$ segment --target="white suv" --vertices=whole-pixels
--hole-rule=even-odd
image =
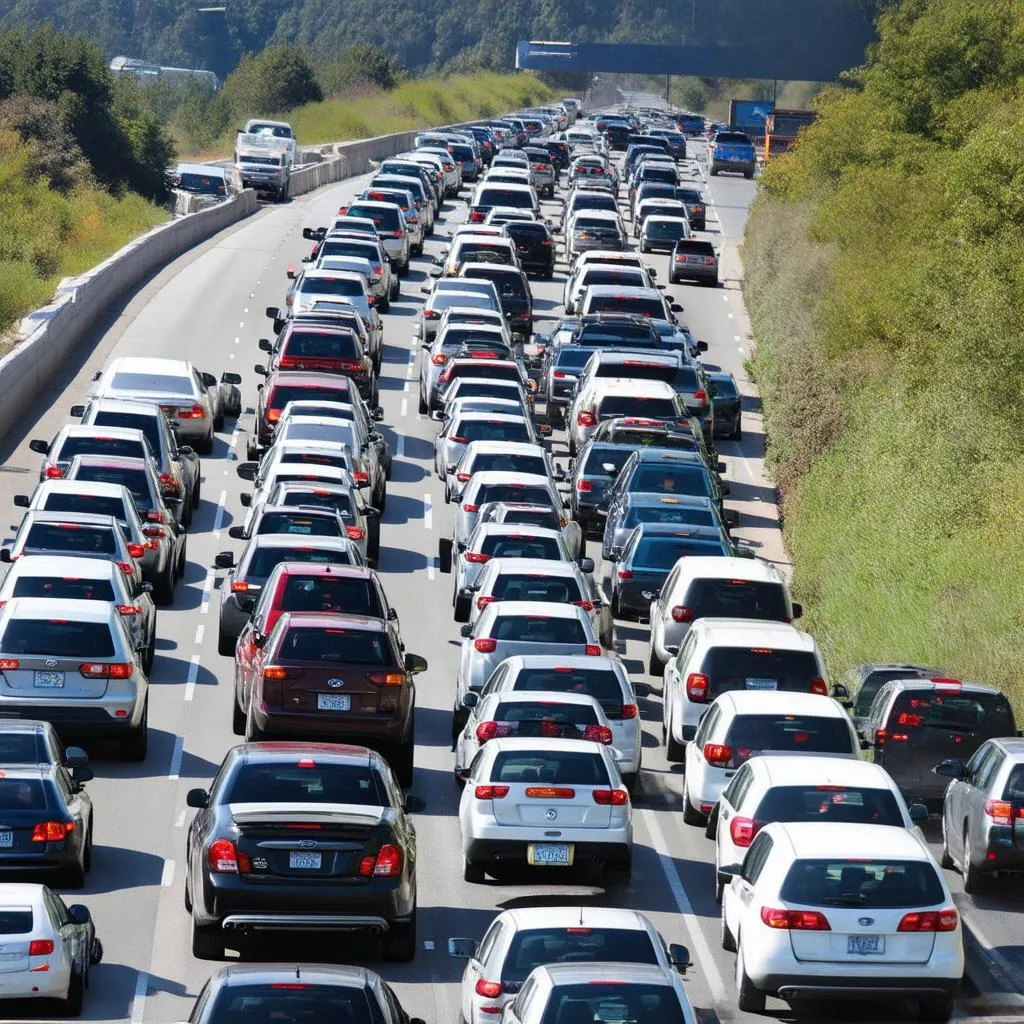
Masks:
[[[725,787],[739,767],[753,756],[774,753],[812,753],[859,759],[860,743],[847,713],[836,700],[811,694],[750,691],[728,691],[717,697],[701,721],[693,742],[686,744],[683,798],[683,820],[688,824],[703,826]]]
[[[722,906],[722,946],[736,953],[737,1008],[744,1013],[764,1013],[768,993],[789,1001],[811,998],[826,999],[919,998],[919,1019],[932,1024],[946,1024],[965,969],[961,922],[948,886],[923,840],[905,828],[861,824],[775,823],[763,827],[749,848],[741,870],[724,890]]]
[[[685,744],[693,739],[700,721],[712,701],[721,693],[738,690],[764,690],[811,693],[827,696],[829,692],[823,660],[813,637],[788,624],[746,619],[708,618],[698,620],[690,629],[676,657],[666,665],[663,678],[663,734],[666,740],[666,756],[669,761],[683,761]]]
[[[688,422],[688,415],[682,399],[670,384],[664,381],[632,378],[596,377],[577,391],[567,416],[567,439],[570,455],[574,455],[592,437],[601,421],[615,417],[633,416],[679,423]]]
[[[734,773],[709,818],[706,833],[716,841],[716,900],[721,903],[722,891],[732,875],[738,872],[747,850],[760,829],[773,821],[846,822],[917,829],[915,822],[926,820],[929,810],[922,804],[907,805],[892,777],[880,766],[868,761],[826,757],[778,755],[752,757]]]
[[[723,617],[789,622],[801,616],[803,608],[792,600],[784,577],[772,564],[759,559],[694,556],[680,559],[672,569],[650,607],[650,643],[648,670],[653,675],[661,675],[666,662],[675,656],[692,623],[700,618]]]
[[[483,883],[485,873],[500,874],[504,867],[570,868],[587,862],[598,865],[627,883],[631,875],[632,859],[631,803],[608,746],[584,740],[500,738],[489,741],[478,752],[470,766],[459,809],[465,882]]]

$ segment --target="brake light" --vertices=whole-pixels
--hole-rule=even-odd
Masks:
[[[163,527],[155,526],[153,527],[147,527],[143,529],[143,534],[148,537],[155,538],[167,536]]]
[[[386,673],[378,672],[367,674],[367,678],[372,684],[383,686],[401,686],[405,680],[404,674],[397,672],[388,672]]]
[[[469,221],[473,223],[481,223],[485,218],[484,212],[478,209],[470,211]]]
[[[592,482],[584,479],[577,480],[576,487],[577,491],[583,493],[588,493],[592,491]]]
[[[507,728],[501,728],[505,724],[492,721],[486,721],[478,725],[475,733],[478,741],[484,743],[494,738],[500,734],[507,735]]]
[[[583,409],[578,412],[577,417],[577,425],[583,427],[591,427],[596,426],[597,420],[595,411],[592,409]]]
[[[364,539],[366,535],[365,529],[355,526],[346,526],[346,533],[349,539],[357,541]]]
[[[1004,801],[990,799],[985,801],[984,808],[984,813],[988,816],[992,818],[994,824],[1003,825],[1010,825],[1012,820],[1013,812],[1012,803]]]
[[[552,799],[575,799],[575,789],[563,787],[535,786],[525,788],[525,796],[529,798]]]
[[[878,747],[885,746],[888,739],[888,731],[884,729],[877,729],[875,733],[875,746]]]
[[[118,562],[117,564],[124,574],[131,575],[135,572],[135,568],[132,563],[124,562]]]
[[[54,952],[54,942],[50,939],[35,939],[30,941],[29,952],[29,956],[38,956],[49,955]]]
[[[51,465],[46,468],[45,476],[49,479],[63,478],[63,469],[57,465]]]
[[[613,740],[612,730],[608,726],[594,725],[589,725],[584,729],[583,739],[600,743],[606,745],[610,745]]]
[[[631,570],[621,569],[617,570],[617,579],[624,580],[628,580],[632,579],[634,574]]]
[[[19,659],[0,659],[0,671],[11,671],[18,670],[20,666],[20,662]]]
[[[935,685],[936,690],[942,691],[959,693],[962,688],[962,683],[960,680],[946,677],[936,677],[929,680]]]
[[[354,482],[359,483],[365,483],[369,482],[369,475],[365,472],[360,472],[358,471],[353,473],[353,478]]]
[[[80,674],[84,677],[93,678],[128,679],[132,674],[132,665],[128,663],[82,663],[79,667]]]
[[[360,874],[364,876],[395,877],[401,873],[403,856],[401,848],[394,844],[383,844],[375,857],[370,856],[362,858],[360,865]]]
[[[434,365],[443,366],[448,360],[447,356],[439,353],[433,356],[431,361]],[[432,319],[435,317],[431,317]]]
[[[899,923],[897,932],[950,932],[955,930],[958,924],[958,912],[953,908],[946,908],[939,911],[910,912],[904,915]]]
[[[240,581],[233,581],[231,585],[231,593],[247,593],[249,588],[247,581],[242,580]]]
[[[592,793],[595,803],[604,806],[623,806],[629,803],[628,792],[624,789],[594,789]]]
[[[828,696],[828,687],[826,681],[820,677],[816,677],[811,681],[809,689],[810,692],[817,695]]]
[[[902,712],[898,715],[897,724],[901,726],[909,726],[913,727],[920,726],[922,721],[922,716],[918,714],[914,714]]]
[[[279,666],[265,666],[262,677],[266,680],[282,680],[288,677],[288,672],[286,668]]]
[[[475,989],[476,993],[486,998],[494,999],[499,997],[502,992],[502,985],[500,982],[488,981],[483,979],[479,979],[476,984]],[[483,788],[489,787],[478,787],[478,789]]]
[[[563,371],[559,370],[554,370],[552,376],[556,379],[565,379],[567,375]]]
[[[593,603],[588,600],[579,600],[570,603],[581,608],[585,611],[589,612],[593,611]]]
[[[471,478],[471,474],[466,472],[461,472],[456,474],[456,479],[460,482],[465,483]]]
[[[141,613],[141,607],[134,605],[117,605],[117,611],[123,615],[132,615]]]
[[[203,418],[205,414],[205,410],[202,405],[196,404],[188,408],[179,408],[176,413],[176,418],[181,419],[198,419]]]
[[[687,623],[693,621],[693,614],[692,610],[684,606],[673,606],[671,613],[673,621],[679,623]]]
[[[821,913],[817,911],[801,911],[778,908],[762,907],[761,912],[761,918],[764,924],[773,929],[831,931],[827,918]]]
[[[705,759],[709,764],[721,766],[727,765],[732,759],[733,753],[731,747],[721,744],[708,743],[704,745],[703,752]]]
[[[706,256],[704,259],[704,264],[707,266],[715,266],[715,257]]]
[[[438,311],[431,309],[424,309],[423,314],[425,319],[435,320],[436,319],[440,319],[441,315]],[[436,362],[436,356],[435,359]]]
[[[463,511],[469,513],[476,513],[480,507],[475,504],[469,504],[467,503],[462,506]]]
[[[460,435],[450,435],[448,439],[450,441],[457,444],[465,444],[469,443],[467,437]]]
[[[759,823],[750,818],[735,816],[730,822],[730,836],[734,845],[745,848],[750,844],[760,828]]]
[[[688,698],[694,702],[703,703],[707,701],[709,686],[709,679],[704,673],[691,673],[687,676],[686,683],[686,690]]]
[[[268,423],[277,423],[281,415],[281,410],[273,408],[271,408],[266,411],[265,417]]]
[[[490,560],[490,555],[479,552],[467,552],[465,555],[466,561],[475,564],[484,564]]]
[[[31,842],[60,842],[65,840],[67,836],[75,830],[75,822],[47,821],[36,823],[33,829]]]
[[[601,656],[601,647],[596,644],[587,644],[584,648],[584,655],[589,656]]]
[[[180,493],[180,485],[177,479],[172,474],[166,473],[161,473],[159,476],[160,485],[176,494]]]
[[[248,854],[238,851],[234,843],[230,839],[221,838],[213,841],[208,850],[208,865],[211,872],[218,873],[248,873],[251,869],[251,861]]]
[[[475,787],[474,795],[478,799],[499,799],[507,797],[510,787],[506,785],[479,785]]]
[[[496,639],[488,637],[475,639],[474,646],[479,653],[493,653],[496,648]]]

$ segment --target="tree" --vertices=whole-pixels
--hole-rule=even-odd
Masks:
[[[268,48],[257,55],[244,58],[238,67],[225,81],[224,90],[228,104],[237,117],[267,116],[288,111],[302,104],[322,100],[323,94],[312,67],[299,47],[289,45]]]
[[[407,76],[394,57],[372,43],[355,43],[344,51],[339,60],[324,64],[317,68],[317,77],[326,95],[339,95],[363,85],[369,85],[384,90],[391,90]]]

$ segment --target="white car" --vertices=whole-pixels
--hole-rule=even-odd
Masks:
[[[732,690],[771,690],[828,695],[829,691],[823,660],[813,637],[788,624],[745,619],[705,618],[694,623],[675,658],[666,665],[663,676],[663,735],[666,741],[666,758],[671,761],[683,761],[685,744],[693,739],[700,721],[712,701],[721,693]]]
[[[88,908],[81,904],[66,905],[61,897],[43,884],[13,882],[0,884],[0,946],[3,950],[3,968],[0,972],[0,1001],[52,999],[61,1002],[57,1017],[77,1017],[81,1015],[90,968],[100,962],[103,950]]]
[[[694,556],[682,559],[673,567],[650,607],[650,642],[648,669],[651,674],[661,675],[666,662],[677,655],[682,642],[694,621],[711,616],[789,622],[801,616],[803,607],[792,601],[786,580],[776,567],[765,560],[715,556]]]
[[[485,743],[471,765],[459,806],[464,881],[481,883],[487,873],[500,874],[505,867],[572,867],[587,863],[598,865],[621,881],[629,881],[632,867],[632,837],[631,804],[608,745],[583,740],[501,738]]]
[[[827,757],[773,755],[752,757],[734,773],[710,816],[706,832],[715,839],[716,899],[721,902],[722,892],[732,875],[738,872],[748,848],[760,829],[773,821],[845,822],[917,829],[915,823],[928,817],[928,809],[922,804],[907,805],[894,780],[883,768],[869,761]]]
[[[611,745],[614,737],[610,725],[597,701],[588,695],[553,691],[509,691],[488,695],[475,706],[455,745],[454,777],[460,787],[468,776],[468,770],[482,746],[492,740],[506,737],[529,738],[559,738],[578,739]]]
[[[683,819],[687,824],[703,826],[736,769],[752,756],[776,753],[830,754],[837,757],[860,759],[860,743],[849,716],[838,701],[810,694],[749,691],[727,691],[716,698],[701,721],[693,742],[686,744],[683,795]]]
[[[535,444],[538,438],[532,421],[528,418],[511,415],[488,413],[461,413],[456,417],[448,418],[434,440],[434,466],[436,475],[447,484],[448,476],[453,475],[460,460],[471,443],[477,441],[507,443],[517,446],[540,447]],[[542,463],[538,470],[542,475],[547,473],[547,463]],[[512,468],[505,472],[517,472]]]
[[[593,435],[603,420],[626,416],[680,423],[689,423],[689,417],[683,400],[672,385],[662,380],[649,380],[625,377],[595,377],[585,386],[578,389],[569,407],[567,415],[567,438],[570,455],[574,456]]]
[[[529,974],[539,966],[558,962],[656,964],[666,969],[684,967],[690,959],[685,948],[675,943],[668,947],[648,918],[632,910],[587,906],[515,908],[498,914],[479,943],[470,938],[449,938],[449,955],[467,961],[461,984],[462,1021],[466,1024],[493,1024],[497,1013],[515,997]]]
[[[445,486],[445,502],[459,502],[464,487],[475,472],[491,471],[522,472],[531,475],[547,475],[557,481],[565,478],[564,470],[554,464],[549,451],[540,444],[507,441],[473,440],[465,446],[459,459],[446,475]],[[462,421],[462,415],[452,417],[453,421]],[[483,415],[493,416],[492,412]]]
[[[925,842],[905,828],[859,824],[775,823],[763,827],[750,846],[741,869],[724,889],[722,907],[722,946],[737,952],[735,972],[738,1010],[763,1014],[768,994],[787,1000],[919,998],[919,1020],[939,1024],[949,1020],[964,971],[963,939],[960,919],[948,887]]]
[[[573,275],[567,286],[565,309],[566,314],[572,314],[576,304],[586,288],[592,285],[620,285],[624,287],[636,287],[649,288],[654,286],[648,272],[632,266],[624,266],[608,264],[593,264],[585,266],[579,273]]]
[[[625,785],[632,791],[641,768],[642,750],[642,724],[639,715],[636,695],[621,660],[614,656],[565,656],[545,654],[511,656],[497,666],[479,693],[467,693],[463,699],[463,706],[468,709],[475,707],[478,701],[493,694],[512,692],[554,691],[590,695],[599,703],[613,731],[613,752]]]

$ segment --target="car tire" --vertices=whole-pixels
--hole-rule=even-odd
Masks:
[[[244,732],[244,738],[247,743],[262,741],[265,737],[264,731],[256,725],[251,712],[253,706],[251,701],[246,717]]]
[[[737,441],[742,440],[743,434],[742,427],[738,426],[732,435],[732,439]]]
[[[121,740],[121,747],[120,751],[122,760],[132,762],[142,762],[146,760],[148,745],[148,696],[143,711],[142,721],[139,726],[131,730],[126,737]]]
[[[766,993],[756,988],[746,973],[741,949],[737,952],[736,973],[737,1007],[742,1012],[757,1014],[764,1014],[766,1003]]]
[[[94,936],[92,942],[90,950],[90,966],[94,966],[100,963],[103,957],[103,947],[101,942],[98,938]],[[85,980],[88,984],[88,973]]]
[[[947,994],[923,997],[919,1001],[919,1008],[918,1019],[925,1024],[946,1024],[951,1018],[954,1008],[954,998]]]
[[[715,890],[715,900],[718,905],[721,906],[726,882],[723,877],[719,877],[716,873]]]
[[[377,305],[378,310],[382,313],[388,313],[390,310],[390,296],[385,296],[380,298]]]
[[[684,761],[685,755],[685,743],[681,743],[676,741],[673,736],[670,728],[667,728],[665,737],[666,745],[666,758],[669,762],[680,763]]]
[[[172,604],[174,598],[175,576],[175,565],[173,561],[169,561],[164,571],[156,582],[153,591],[153,597],[157,605],[164,606]]]
[[[69,1017],[79,1017],[83,1011],[85,980],[82,974],[76,973],[72,970],[69,982],[67,997],[60,1001],[62,1015]]]
[[[682,799],[683,806],[682,811],[682,815],[684,823],[695,826],[704,827],[707,823],[706,816],[692,806],[688,791],[688,786],[684,780]]]
[[[192,496],[192,507],[196,509],[199,505],[201,500],[201,476],[197,475],[195,486],[194,485]]]
[[[429,411],[428,405],[421,392],[418,399],[418,411],[420,415],[427,415]]]
[[[654,650],[653,645],[649,653],[647,668],[648,674],[657,677],[663,675],[664,666]]]
[[[484,883],[486,874],[484,866],[476,862],[474,862],[464,855],[463,858],[463,877],[465,882],[476,884],[480,884]]]
[[[962,872],[964,892],[970,895],[977,895],[985,892],[987,888],[988,878],[972,861],[970,841],[965,833],[963,845],[962,864]]]
[[[210,436],[195,444],[195,450],[202,455],[210,455],[213,453],[214,443],[214,436],[212,430]]]
[[[151,674],[155,660],[155,642],[156,638],[155,633],[150,637],[146,648],[143,654],[143,670],[148,677]]]
[[[716,803],[707,818],[705,826],[705,837],[710,840],[714,841],[716,839],[719,815],[719,804]]]
[[[944,815],[943,816],[941,830],[941,843],[940,866],[944,869],[955,870],[956,866],[955,862],[952,857],[949,850],[947,832]]]
[[[84,887],[86,879],[86,873],[84,862],[77,862],[64,870],[61,875],[61,885],[66,888],[73,889],[80,889]]]
[[[246,712],[238,705],[237,697],[233,699],[232,726],[232,731],[235,736],[244,736],[246,729]]]
[[[398,272],[400,277],[407,277],[410,271],[410,265],[408,259],[405,263],[400,266]]]
[[[225,945],[223,930],[219,924],[207,925],[198,925],[193,917],[192,926],[192,954],[196,959],[205,960],[218,960],[223,958]]]
[[[638,785],[640,772],[639,769],[635,772],[622,773],[621,777],[623,784],[631,796],[635,793]]]
[[[461,623],[466,623],[469,621],[470,609],[470,599],[461,595],[456,595],[453,600],[454,614],[454,621]]]
[[[183,578],[187,564],[187,540],[183,540],[176,561],[176,574],[178,579]]]
[[[453,543],[451,539],[443,538],[439,540],[438,549],[439,568],[442,573],[450,573],[452,569],[453,553]]]
[[[225,417],[223,412],[216,414],[214,421],[214,431],[217,432],[223,431],[225,424]]]
[[[218,653],[223,656],[234,658],[237,640],[229,637],[221,628],[218,633]]]
[[[727,952],[736,953],[736,946],[735,939],[727,925],[724,911],[720,919],[721,926],[720,931],[722,949]]]
[[[749,180],[753,178],[755,172],[751,171],[744,171],[744,177]]]
[[[384,960],[394,962],[409,962],[414,959],[416,951],[416,908],[414,904],[411,921],[405,924],[393,925],[385,935],[383,953]]]
[[[93,825],[92,820],[90,820],[85,849],[83,853],[83,859],[82,864],[84,872],[88,873],[92,867],[93,839]]]

